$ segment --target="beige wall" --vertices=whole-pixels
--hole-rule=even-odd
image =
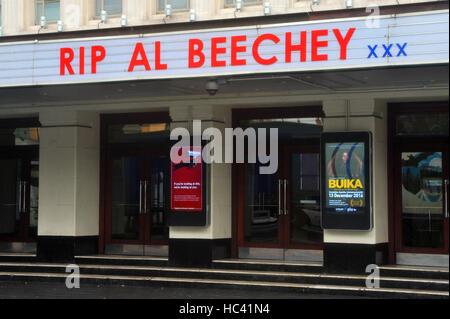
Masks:
[[[40,136],[39,198],[38,236],[90,236],[99,234],[99,169],[100,155],[99,118],[98,114],[91,112],[61,111],[53,111],[49,112],[40,112],[39,119],[42,125]]]
[[[190,0],[192,9],[197,12],[197,21],[251,17],[263,16],[263,2],[270,1],[272,9],[272,15],[291,13],[300,13],[316,11],[340,10],[345,9],[345,0],[321,0],[318,5],[312,5],[312,0],[263,0],[259,3],[254,5],[246,4],[241,12],[235,12],[234,8],[226,8],[223,0]],[[41,29],[36,23],[34,0],[2,0],[2,17],[3,35],[9,35],[56,32],[56,23],[50,23],[46,29]],[[61,19],[64,24],[64,31],[104,28],[116,28],[120,26],[120,16],[110,16],[106,24],[101,24],[99,18],[95,16],[95,0],[61,0]],[[168,19],[156,8],[157,0],[123,0],[123,14],[127,16],[128,25],[145,25],[184,22],[189,22],[189,10],[175,11],[172,17]],[[354,0],[354,8],[363,8],[375,4],[380,6],[443,1],[441,0]]]
[[[211,181],[209,190],[211,198],[210,217],[210,224],[205,227],[170,227],[170,238],[218,239],[227,238],[231,238],[232,206],[231,184],[232,180],[231,168],[230,164],[222,164],[214,163],[210,165]],[[202,120],[202,130],[209,127],[217,128],[223,132],[226,127],[231,127],[231,109],[227,107],[195,106],[184,106],[182,107],[171,107],[170,110],[171,119],[176,122],[171,124],[173,127],[184,127],[192,131],[192,120]]]
[[[373,155],[372,159],[373,175],[372,188],[373,186],[373,229],[370,231],[348,231],[324,230],[324,242],[329,243],[353,243],[372,244],[388,242],[388,217],[387,188],[388,183],[387,172],[387,106],[385,102],[375,100],[375,99],[341,99],[337,100],[324,100],[323,107],[326,117],[324,121],[324,131],[371,131],[373,140]]]

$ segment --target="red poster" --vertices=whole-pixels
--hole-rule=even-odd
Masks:
[[[171,211],[184,211],[201,212],[203,208],[202,203],[202,170],[201,147],[182,147],[181,152],[182,161],[178,163],[171,162]]]

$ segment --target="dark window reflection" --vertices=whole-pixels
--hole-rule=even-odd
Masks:
[[[319,154],[313,153],[297,153],[291,155],[291,182],[290,189],[291,195],[290,202],[291,206],[290,217],[290,240],[292,244],[319,244],[323,242],[323,231],[321,227],[320,210],[320,193],[319,182],[320,178],[319,161]]]
[[[246,242],[275,243],[278,242],[278,178],[277,174],[259,174],[259,164],[246,164],[245,169],[245,195],[244,228],[244,234]]]
[[[442,193],[442,184],[443,180],[442,169],[442,153],[438,152],[403,152],[402,157],[402,228],[403,245],[409,247],[436,248],[444,248],[444,243],[443,194]]]
[[[166,169],[169,159],[166,157],[151,158],[151,231],[152,240],[168,240],[169,229],[166,225],[164,212],[167,204],[165,195],[166,183]]]
[[[396,121],[396,134],[399,135],[413,136],[416,135],[436,135],[449,136],[449,113],[437,113],[435,114],[405,114],[397,116]]]
[[[135,157],[124,157],[112,160],[112,238],[117,239],[134,240],[139,239],[139,196],[140,178],[141,174],[140,170],[141,164],[139,158]]]

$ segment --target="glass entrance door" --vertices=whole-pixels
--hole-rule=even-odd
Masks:
[[[266,175],[259,173],[259,164],[243,164],[240,169],[241,185],[238,192],[244,194],[240,203],[239,236],[240,258],[246,258],[281,259],[320,260],[322,255],[313,250],[321,251],[323,242],[323,232],[321,227],[320,210],[320,198],[319,145],[313,141],[311,144],[303,142],[304,146],[284,146],[280,151],[279,167],[277,173]]]
[[[240,127],[258,130],[278,129],[278,169],[276,173],[269,175],[259,174],[259,163],[251,164],[247,163],[235,165],[235,192],[237,223],[237,238],[238,254],[240,258],[276,259],[310,261],[322,261],[322,250],[323,236],[320,219],[319,162],[319,140],[322,129],[322,121],[320,117],[304,117],[272,118],[280,110],[273,110],[254,115],[242,114],[243,119],[237,122]]]
[[[0,241],[15,242],[31,242],[35,241],[37,234],[38,202],[38,185],[39,163],[36,156],[31,158],[23,154],[21,155],[16,153],[6,157],[0,158]]]
[[[319,149],[315,146],[308,146],[303,148],[295,147],[291,147],[286,150],[285,160],[287,169],[285,173],[287,185],[285,190],[286,194],[286,209],[285,213],[286,217],[285,238],[286,247],[292,249],[322,249],[323,239],[323,231],[321,225],[320,194],[320,178]]]
[[[13,158],[11,159],[0,159],[0,238],[7,239],[12,239],[21,237],[22,229],[21,220],[21,213],[23,202],[21,199],[22,186],[21,175],[21,161],[17,159]]]
[[[448,234],[448,149],[443,145],[422,145],[418,143],[413,145],[403,145],[398,154],[398,167],[397,174],[400,181],[398,191],[402,196],[397,205],[398,237],[398,251],[416,253],[439,253],[448,254],[449,249]]]
[[[165,211],[167,207],[166,193],[168,158],[163,155],[159,155],[149,151],[140,151],[138,152],[118,152],[109,154],[108,167],[108,186],[107,195],[106,252],[111,253],[137,255],[146,255],[161,254],[161,248],[155,250],[155,246],[167,245],[168,239],[168,228],[165,221]]]
[[[280,220],[282,214],[281,207],[281,189],[282,181],[278,173],[262,175],[259,170],[260,164],[245,164],[245,174],[244,199],[243,212],[241,222],[243,233],[243,242],[250,246],[272,247],[275,248],[281,247],[282,240],[281,236],[282,232],[282,227]]]

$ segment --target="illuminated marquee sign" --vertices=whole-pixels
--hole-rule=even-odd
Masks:
[[[448,10],[431,12],[379,17],[377,27],[372,20],[365,17],[246,27],[200,30],[196,31],[80,39],[39,41],[0,44],[0,86],[17,86],[101,82],[154,79],[221,76],[243,74],[292,72],[341,69],[364,68],[422,64],[449,63]]]
[[[371,181],[371,136],[370,132],[340,132],[338,133],[323,133],[321,138],[322,170],[322,226],[327,229],[368,230],[372,228]]]

